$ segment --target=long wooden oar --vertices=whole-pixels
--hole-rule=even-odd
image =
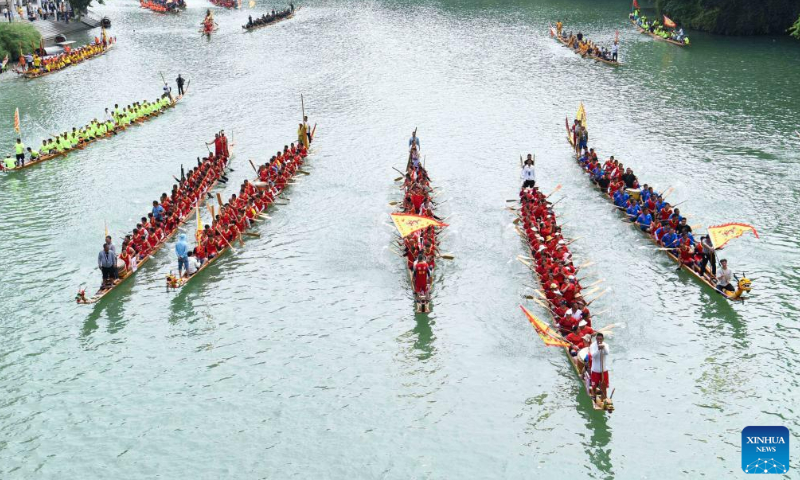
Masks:
[[[586,304],[588,306],[592,304],[595,301],[603,296],[609,291],[610,291],[610,288],[608,288],[602,292],[593,299]]]
[[[250,159],[248,160],[255,173],[258,174],[258,171],[252,159]]]
[[[586,268],[595,264],[595,262],[593,261],[589,261],[583,264],[576,268],[581,269]]]
[[[551,193],[545,196],[545,198],[547,198],[549,197],[560,190],[561,190],[562,186],[561,184],[558,184]]]
[[[586,287],[593,287],[600,284],[601,283],[605,281],[605,278],[601,278]]]
[[[454,259],[454,255],[450,253],[442,253],[444,254],[439,254],[439,258],[440,257],[444,259],[452,260]]]

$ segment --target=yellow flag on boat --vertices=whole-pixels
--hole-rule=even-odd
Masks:
[[[748,232],[752,232],[756,238],[759,238],[757,231],[753,226],[741,223],[730,223],[721,225],[708,227],[708,234],[715,248],[721,248],[731,240],[739,237]]]
[[[581,102],[578,110],[576,114],[576,119],[580,121],[582,126],[586,126],[587,122],[585,109],[583,103]]]
[[[14,129],[19,135],[20,131],[20,124],[19,109],[17,108],[15,109],[14,118]]]
[[[203,230],[201,219],[199,211],[199,202],[197,206],[196,204],[196,231],[195,235],[198,245],[201,241]]]
[[[663,15],[663,23],[665,27],[670,28],[676,28],[676,26],[675,22],[665,15]]]
[[[444,227],[447,225],[432,218],[409,214],[395,213],[391,214],[393,221],[401,236],[405,237],[415,232],[431,226]]]
[[[547,346],[560,347],[569,347],[571,344],[563,340],[551,327],[535,316],[522,305],[521,308],[539,336]]]

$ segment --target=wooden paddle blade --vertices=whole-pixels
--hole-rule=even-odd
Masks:
[[[258,171],[254,163],[250,158],[249,161],[249,162],[254,171],[254,172],[258,173]]]
[[[221,194],[219,192],[215,194],[218,201],[219,206],[221,207],[225,204],[224,203],[222,200]]]
[[[448,254],[441,254],[440,257],[444,259],[452,260],[454,259],[454,255],[452,254],[446,253]]]
[[[403,177],[398,177],[394,179],[395,182],[399,181],[403,179]]]

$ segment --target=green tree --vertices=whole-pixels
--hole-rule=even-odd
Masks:
[[[797,21],[794,24],[789,30],[789,33],[794,37],[798,39],[800,39],[800,16]]]
[[[7,54],[13,60],[18,60],[21,47],[24,52],[30,52],[40,44],[41,36],[37,29],[31,24],[27,22],[15,22],[13,23],[0,23],[0,63]]]
[[[690,28],[726,35],[755,35],[772,34],[777,35],[785,33],[787,29],[791,27],[792,21],[800,15],[800,2],[792,0],[656,0],[656,7],[659,12],[666,14],[679,23]]]
[[[93,0],[69,0],[72,8],[76,15],[79,17],[88,13],[88,9],[91,4]],[[97,0],[97,3],[104,4],[104,0]]]

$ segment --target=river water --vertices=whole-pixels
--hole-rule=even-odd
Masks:
[[[111,18],[118,45],[110,54],[35,82],[0,77],[1,146],[11,151],[13,108],[20,107],[26,143],[101,116],[104,108],[159,95],[161,74],[191,78],[189,94],[173,111],[76,154],[0,179],[0,283],[3,287],[0,383],[0,478],[566,478],[701,478],[740,476],[740,431],[747,425],[786,425],[793,433],[794,462],[800,440],[798,362],[798,175],[800,49],[795,41],[770,38],[725,38],[691,32],[693,47],[685,50],[636,34],[619,2],[311,2],[288,22],[245,34],[240,27],[253,10],[214,12],[221,29],[208,41],[197,29],[208,4],[194,1],[178,16],[158,16],[127,0],[96,9]],[[164,276],[176,267],[171,245],[98,306],[75,306],[74,294],[82,283],[92,292],[100,280],[95,265],[105,225],[119,238],[205,147],[222,127],[235,139],[234,171],[224,196],[252,173],[246,159],[263,160],[294,138],[302,94],[318,135],[304,175],[244,248],[222,259],[180,293],[165,293]],[[534,278],[514,257],[524,251],[504,201],[517,196],[519,153],[536,153],[540,185],[549,190],[562,183],[557,210],[578,262],[595,261],[588,273],[612,289],[596,303],[597,325],[622,322],[611,340],[615,414],[595,413],[562,352],[544,347],[520,311],[521,302],[545,318],[541,307],[523,298]],[[692,224],[751,223],[761,234],[735,240],[724,252],[735,270],[754,278],[753,300],[732,306],[684,273],[624,223],[576,168],[564,137],[564,117],[574,115],[580,100],[586,105],[592,145],[604,156],[614,154],[660,191],[671,186]],[[388,202],[398,199],[392,166],[403,167],[407,137],[415,126],[449,226],[442,246],[456,257],[438,267],[433,314],[416,317],[403,264],[388,248],[393,239]],[[547,37],[547,24],[559,19],[605,44],[619,31],[624,67],[616,69],[581,59]]]

